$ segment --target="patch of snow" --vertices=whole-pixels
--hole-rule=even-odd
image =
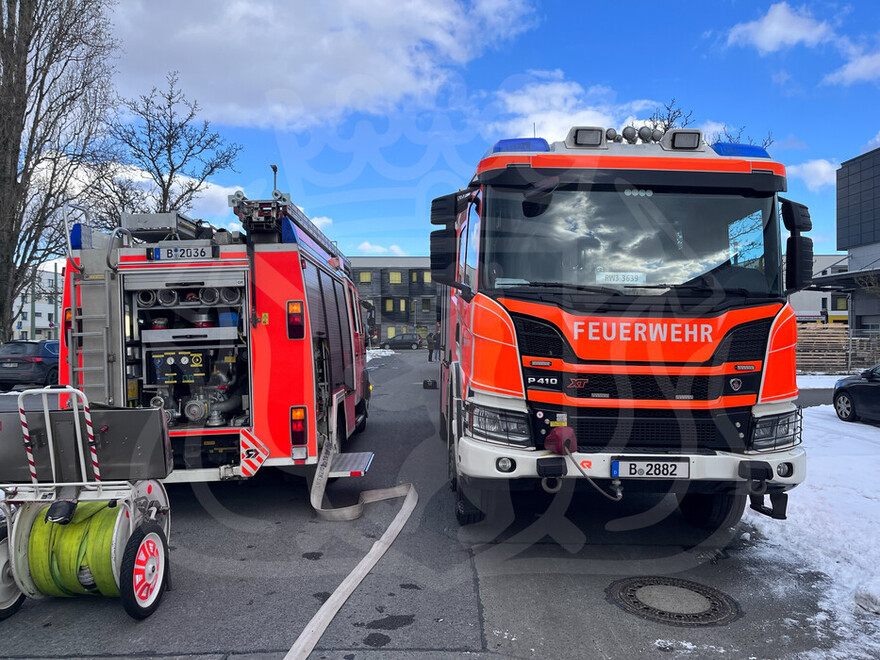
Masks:
[[[797,385],[799,389],[828,389],[833,388],[836,382],[852,374],[797,374]]]
[[[375,358],[385,357],[389,356],[394,355],[394,351],[389,349],[367,349],[366,354],[366,361],[368,362]]]
[[[846,649],[859,648],[870,657],[880,657],[880,620],[856,605],[880,605],[880,566],[876,549],[880,544],[880,442],[880,431],[874,426],[841,422],[830,405],[804,409],[803,434],[808,457],[808,468],[806,481],[791,492],[786,521],[776,521],[747,509],[747,520],[763,537],[767,552],[782,553],[798,558],[807,567],[830,577],[819,606],[829,614],[821,613],[815,618],[814,625],[832,624]]]

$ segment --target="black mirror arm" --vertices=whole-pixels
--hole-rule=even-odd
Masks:
[[[449,286],[461,292],[461,296],[465,301],[469,303],[472,301],[476,294],[472,288],[467,284],[459,282],[452,282]]]

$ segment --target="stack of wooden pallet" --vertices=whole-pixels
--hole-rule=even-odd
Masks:
[[[848,356],[849,345],[848,324],[825,324],[798,324],[797,361],[797,369],[801,372],[841,373],[850,368],[850,362]]]

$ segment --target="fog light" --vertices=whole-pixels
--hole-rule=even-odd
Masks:
[[[786,478],[792,476],[793,472],[793,464],[787,462],[778,464],[776,469],[777,473],[780,477]]]
[[[516,465],[514,461],[507,457],[503,457],[496,460],[496,468],[501,472],[507,473],[511,472],[515,469]]]
[[[298,447],[291,447],[291,458],[295,460],[303,460],[308,458],[308,446],[300,446]]]

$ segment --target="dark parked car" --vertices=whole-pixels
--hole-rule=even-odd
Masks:
[[[833,397],[833,404],[838,417],[845,421],[856,421],[861,418],[880,420],[880,364],[874,367],[863,371],[858,375],[850,376],[838,381],[835,385]]]
[[[382,348],[389,349],[394,349],[409,348],[414,350],[420,348],[424,345],[424,341],[417,333],[403,333],[392,338],[384,340],[381,345]]]
[[[22,384],[45,385],[58,383],[59,349],[59,341],[11,341],[0,345],[0,389],[9,389],[15,385]]]

